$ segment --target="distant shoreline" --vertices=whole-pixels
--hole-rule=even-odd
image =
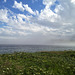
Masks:
[[[32,52],[16,52],[16,51],[12,53],[4,53],[0,54],[1,55],[6,54],[10,54],[21,53],[34,53],[32,54],[37,53],[59,53],[70,52],[75,52],[75,50],[64,50],[62,51],[44,51]]]
[[[36,44],[0,44],[1,47],[2,45],[9,46],[59,46],[62,47],[60,46],[67,47],[75,47],[75,45],[48,45]]]

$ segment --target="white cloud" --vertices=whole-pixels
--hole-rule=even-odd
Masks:
[[[57,0],[43,0],[43,4],[46,5],[51,5]]]
[[[18,3],[19,2],[15,1],[14,2],[13,8],[19,9],[19,10],[24,12],[25,11],[29,12],[29,13],[34,15],[38,15],[38,11],[36,11],[38,10],[34,11],[27,5],[29,4],[22,4],[22,2]]]
[[[75,4],[75,0],[71,0],[71,3]]]
[[[49,0],[51,1],[47,0],[43,0],[43,5],[44,3],[45,7],[42,11],[41,9],[41,13],[39,14],[39,18],[37,19],[48,21],[49,23],[52,22],[56,22],[60,19],[60,15],[59,15],[55,13],[50,9],[51,5],[53,5],[56,0]]]
[[[0,12],[0,21],[5,22],[7,23],[8,21],[8,10],[6,9],[1,9]]]
[[[27,34],[31,34],[32,32],[38,32],[38,31],[41,31],[41,28],[39,26],[36,26],[36,25],[32,24],[29,21],[32,16],[28,16],[23,14],[12,14],[12,13],[10,13],[10,11],[6,9],[1,9],[0,11],[1,11],[0,15],[2,15],[2,17],[0,17],[0,21],[7,23],[7,26],[4,26],[5,27],[0,29],[0,35],[2,35],[2,36],[14,36],[16,37],[21,35],[26,36]],[[26,32],[26,31],[29,31],[29,32]],[[9,14],[9,16],[7,16]],[[12,14],[12,16],[10,14]],[[3,12],[5,12],[3,13]],[[23,20],[23,19],[25,19]],[[36,30],[36,29],[38,29]],[[5,13],[6,13],[6,14]],[[3,18],[2,17],[3,17]],[[8,21],[7,21],[8,20]],[[35,26],[35,27],[34,26]],[[37,27],[38,27],[38,28]],[[40,30],[39,30],[40,29]]]
[[[13,9],[14,8],[16,8],[20,10],[20,11],[24,11],[24,8],[21,1],[19,4],[17,1],[14,1]]]
[[[7,0],[4,0],[5,3]]]
[[[25,6],[24,4],[24,9],[30,13],[35,15],[35,11],[34,13],[33,10],[26,4]]]
[[[7,22],[5,21],[6,19],[5,18],[2,20],[0,20],[6,23],[7,23],[7,26],[4,26],[4,28],[1,28],[0,31],[0,35],[3,35],[0,37],[5,36],[3,37],[7,36],[5,37],[9,36],[7,37],[12,36],[10,37],[14,36],[12,37],[16,36],[15,37],[21,36],[25,36],[30,35],[30,34],[39,32],[43,34],[45,34],[47,32],[51,31],[52,33],[53,29],[55,31],[54,29],[43,26],[38,25],[38,23],[37,23],[32,22],[31,24],[31,20],[33,16],[30,16],[22,14],[13,14],[13,16],[10,16],[10,11],[8,10],[4,9],[0,9],[4,12],[5,12],[5,10],[8,12],[7,15],[9,14],[9,18],[8,16],[6,16],[8,20]],[[3,14],[0,13],[1,15],[4,15],[6,13],[1,13]],[[24,19],[26,20],[23,20]]]
[[[56,12],[54,13],[59,13],[59,12],[64,10],[64,9],[61,5],[57,5],[54,11]]]
[[[48,20],[50,22],[56,22],[59,18],[60,20],[60,16],[52,11],[52,10],[49,9],[51,8],[46,8],[43,10],[41,10],[41,12],[39,16],[40,21],[41,19],[46,20]]]

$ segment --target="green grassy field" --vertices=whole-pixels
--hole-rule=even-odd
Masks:
[[[10,54],[0,54],[0,75],[75,75],[75,51],[52,51],[48,52],[43,52],[27,53],[22,52]]]

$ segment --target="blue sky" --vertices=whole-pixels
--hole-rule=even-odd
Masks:
[[[75,0],[0,0],[0,44],[30,44],[53,45],[69,45],[73,46],[74,45],[75,47],[75,20],[74,22],[75,16]]]

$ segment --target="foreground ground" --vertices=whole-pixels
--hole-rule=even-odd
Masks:
[[[3,54],[1,55],[0,53],[0,75],[75,75],[75,51],[53,51],[49,52],[44,52],[28,53],[21,52],[19,53],[7,54]]]

